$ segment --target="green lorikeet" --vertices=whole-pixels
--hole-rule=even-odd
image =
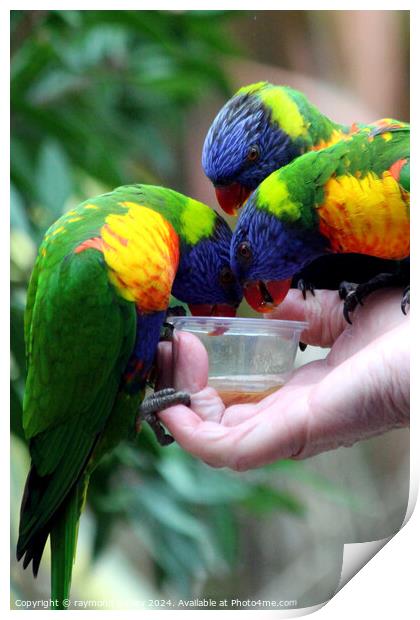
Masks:
[[[242,87],[222,108],[210,127],[203,148],[202,162],[204,170],[215,186],[220,206],[231,215],[242,205],[251,192],[271,173],[309,151],[320,150],[369,127],[373,130],[377,127],[405,125],[391,119],[384,119],[368,125],[354,123],[350,126],[342,125],[333,121],[324,115],[300,92],[287,86],[272,85],[265,81]],[[307,288],[313,292],[314,288],[338,289],[342,281],[364,282],[382,273],[387,273],[395,267],[385,259],[353,253],[338,255],[322,256],[295,274],[291,286],[300,288],[305,298]]]
[[[134,185],[123,187],[85,202],[59,219],[47,232],[41,245],[29,286],[25,322],[28,369],[23,408],[23,424],[32,460],[22,502],[17,556],[26,568],[31,563],[36,577],[46,541],[50,535],[52,595],[60,607],[69,594],[79,517],[85,499],[90,474],[102,456],[125,438],[135,435],[136,421],[154,359],[171,292],[198,313],[233,315],[242,297],[242,290],[236,282],[229,265],[229,252],[232,233],[223,219],[207,206],[171,190],[153,186]]]
[[[332,254],[356,253],[390,261],[395,266],[391,273],[379,275],[351,290],[345,301],[345,317],[367,294],[379,287],[408,284],[409,230],[409,128],[399,123],[391,126],[364,129],[330,147],[305,154],[273,173],[263,181],[241,210],[231,247],[231,263],[233,271],[245,288],[245,296],[250,304],[259,311],[267,311],[282,301],[287,293],[294,275],[319,257]],[[403,300],[403,311],[408,300],[407,294]]]

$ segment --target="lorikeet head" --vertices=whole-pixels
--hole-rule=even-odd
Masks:
[[[191,245],[181,238],[180,259],[176,276],[172,288],[172,294],[179,299],[187,303],[193,315],[230,316],[235,316],[237,308],[243,297],[243,292],[230,266],[230,247],[232,236],[232,232],[227,224],[220,216],[216,215],[212,231],[209,236],[203,236]]]
[[[261,200],[256,190],[252,195],[239,215],[238,223],[233,236],[231,247],[231,267],[243,287],[246,300],[252,308],[259,312],[268,312],[283,301],[291,285],[292,277],[305,266],[321,255],[328,251],[328,242],[315,227],[303,226],[300,218],[295,216],[292,203],[285,200],[283,205],[284,209],[277,214],[272,213]]]
[[[252,191],[273,171],[287,164],[306,150],[305,146],[309,139],[306,122],[293,96],[300,97],[306,101],[303,95],[286,87],[274,86],[266,82],[261,82],[240,89],[222,108],[213,122],[205,139],[202,156],[202,165],[205,173],[214,185],[220,206],[229,214],[234,214],[243,204]]]

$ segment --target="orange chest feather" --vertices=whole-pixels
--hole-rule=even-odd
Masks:
[[[102,247],[103,254],[110,271],[110,278],[122,297],[135,303],[144,312],[151,312],[163,310],[168,306],[172,284],[175,277],[179,259],[179,241],[175,230],[159,213],[138,204],[126,202],[122,205],[128,207],[127,213],[109,215],[101,229]]]
[[[330,179],[324,187],[325,194],[323,203],[318,209],[320,232],[330,240],[331,248],[334,252],[345,253],[355,252],[388,259],[401,259],[407,257],[410,252],[409,223],[409,194],[403,190],[395,179],[388,171],[380,177],[371,172],[362,178],[346,175]]]

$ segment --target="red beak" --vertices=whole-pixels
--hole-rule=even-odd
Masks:
[[[269,312],[283,301],[287,294],[291,286],[292,278],[282,281],[274,281],[266,282],[262,281],[248,282],[244,285],[244,295],[249,305],[258,312],[263,313]]]
[[[231,317],[235,317],[237,309],[236,307],[228,304],[197,304],[195,305],[189,304],[190,313],[194,316],[208,316]]]
[[[241,207],[252,191],[248,189],[236,182],[229,185],[223,186],[216,186],[215,189],[217,199],[222,209],[229,215],[236,215],[236,211]]]

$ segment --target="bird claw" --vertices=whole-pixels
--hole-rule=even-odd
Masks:
[[[165,321],[162,325],[161,328],[160,333],[159,342],[171,342],[173,341],[173,337],[174,327],[171,323]]]
[[[345,281],[342,281],[339,286],[338,292],[339,294],[340,299],[345,300],[350,293],[354,292],[357,288],[357,284]]]
[[[187,392],[177,391],[173,388],[166,388],[156,392],[144,399],[139,408],[139,412],[136,422],[136,431],[139,432],[141,424],[144,420],[150,425],[155,434],[156,438],[160,445],[164,446],[169,445],[174,442],[174,438],[165,431],[156,414],[161,411],[171,406],[182,404],[190,407],[190,396]]]
[[[365,300],[371,293],[384,288],[401,285],[401,276],[398,274],[393,274],[381,273],[365,282],[356,285],[346,282],[341,283],[339,289],[340,298],[344,300],[343,314],[348,323],[352,324],[349,313],[354,311],[358,305],[363,306]],[[406,315],[406,307],[409,303],[409,285],[404,290],[401,305],[401,310]]]
[[[352,326],[352,322],[350,318],[350,312],[352,312],[356,309],[358,305],[363,306],[364,302],[363,300],[371,291],[366,287],[362,284],[358,285],[354,285],[350,283],[344,283],[348,285],[348,291],[344,299],[343,310],[343,314],[346,321]]]
[[[167,319],[171,317],[186,316],[186,310],[181,306],[173,306],[168,308],[165,320],[161,328],[160,337],[160,342],[164,341],[171,342],[173,339],[174,325],[168,322]]]
[[[401,309],[404,315],[407,315],[407,304],[409,307],[410,303],[410,286],[408,286],[404,289],[401,304]]]
[[[306,296],[307,290],[311,292],[314,297],[315,295],[315,290],[313,284],[310,282],[308,282],[302,278],[300,278],[297,283],[297,287],[301,292],[304,299],[305,300],[306,300]]]
[[[350,318],[350,312],[354,311],[358,304],[357,296],[356,295],[356,291],[352,291],[347,294],[344,300],[343,309],[343,314],[346,321],[352,326],[352,322]]]

